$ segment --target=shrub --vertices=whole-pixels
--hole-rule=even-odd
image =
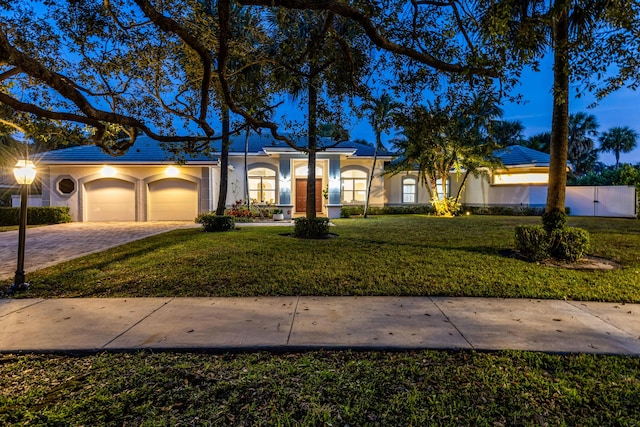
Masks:
[[[433,213],[433,208],[429,205],[410,205],[406,206],[386,206],[382,207],[378,206],[370,206],[368,209],[368,215],[402,214],[428,214]],[[355,215],[362,215],[364,212],[364,205],[348,205],[341,208],[341,218],[348,218]]]
[[[305,217],[295,218],[294,233],[295,237],[310,238],[318,238],[326,236],[328,234],[329,226],[329,218],[320,217],[311,219]]]
[[[542,226],[525,225],[521,226],[517,226],[515,230],[515,244],[518,251],[524,256],[533,261],[539,261],[549,257],[549,241],[546,230]]]
[[[493,215],[516,216],[541,216],[544,212],[544,207],[516,206],[465,206],[461,209],[475,215]]]
[[[554,259],[567,260],[575,262],[584,256],[589,248],[590,244],[590,238],[588,233],[585,229],[570,227],[552,231],[549,235],[549,253]]]
[[[212,212],[198,215],[198,216],[195,220],[196,223],[202,224],[204,232],[214,232],[234,230],[235,226],[235,221],[233,216],[226,215],[222,216],[218,216]]]
[[[69,207],[27,207],[27,225],[33,225],[54,224],[71,222],[70,209]],[[20,208],[0,208],[0,226],[8,226],[19,225]]]
[[[551,233],[555,230],[561,230],[565,227],[567,220],[567,215],[565,212],[557,211],[551,212],[546,212],[542,214],[542,220],[543,226],[547,232]]]
[[[225,215],[233,217],[237,222],[253,222],[253,216],[251,210],[244,205],[242,200],[237,200],[230,209],[225,209]]]
[[[554,230],[549,232],[542,226],[516,226],[515,241],[516,247],[522,255],[534,261],[539,261],[548,258],[553,258],[559,260],[567,260],[573,262],[578,260],[584,256],[589,248],[590,240],[588,232],[584,229],[569,227]]]

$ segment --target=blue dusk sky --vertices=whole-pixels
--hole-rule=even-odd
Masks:
[[[551,92],[552,82],[552,61],[548,57],[540,63],[540,72],[528,71],[523,74],[520,86],[516,88],[523,96],[526,102],[521,104],[508,103],[503,105],[504,114],[502,120],[519,120],[525,126],[525,138],[551,129],[551,116],[553,101]],[[617,126],[628,126],[640,134],[640,93],[626,89],[622,89],[611,94],[600,102],[593,108],[587,108],[594,102],[595,97],[588,93],[579,98],[571,98],[570,103],[570,113],[585,112],[596,117],[600,125],[599,132],[603,132]],[[365,121],[352,128],[351,137],[373,141],[374,137],[370,127]],[[639,147],[630,153],[621,153],[620,162],[635,164],[640,163],[640,140],[638,140]],[[600,153],[599,160],[610,165],[615,163],[615,155],[608,153]],[[393,132],[382,140],[388,140],[393,136]]]

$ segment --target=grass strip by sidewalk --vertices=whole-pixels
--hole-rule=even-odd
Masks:
[[[523,352],[492,353],[426,351],[403,353],[320,352],[297,354],[273,355],[264,353],[228,356],[200,354],[103,354],[81,357],[0,355],[0,425],[252,425],[425,426],[494,426],[531,425],[636,426],[640,424],[640,359],[608,356],[580,355],[562,356]]]
[[[268,296],[279,295],[413,295],[567,299],[640,303],[640,221],[597,218],[570,218],[569,225],[584,227],[590,231],[592,240],[591,254],[618,261],[625,268],[614,271],[578,271],[536,264],[504,256],[513,247],[514,229],[517,224],[539,224],[540,218],[478,216],[447,218],[407,215],[374,217],[369,219],[336,220],[332,232],[339,234],[339,238],[323,240],[303,240],[281,235],[292,230],[279,227],[257,227],[222,233],[202,233],[199,229],[181,230],[145,239],[29,274],[31,290],[19,296],[26,297]]]

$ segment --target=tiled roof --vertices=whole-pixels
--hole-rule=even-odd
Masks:
[[[105,153],[98,147],[93,145],[81,146],[51,151],[40,155],[39,162],[48,163],[138,163],[142,164],[175,162],[174,156],[163,147],[161,143],[145,136],[140,136],[135,143],[124,155],[115,157]],[[549,162],[549,154],[541,152],[522,146],[517,145],[498,150],[494,154],[503,161],[504,166],[525,165],[532,165],[547,166]],[[269,134],[250,134],[248,144],[250,153],[262,153],[264,149],[275,148],[286,150],[293,150],[284,142],[276,140]],[[374,153],[374,147],[347,140],[337,146],[335,150],[354,149],[357,157],[372,157]],[[244,152],[245,140],[245,135],[239,135],[231,138],[230,152],[237,154]],[[185,158],[186,162],[217,162],[217,157],[213,155],[196,154]],[[378,152],[378,156],[393,156],[393,153],[383,150]],[[330,141],[326,141],[327,146],[332,143]]]
[[[136,139],[135,143],[123,156],[112,156],[102,151],[102,149],[94,145],[79,146],[63,149],[55,150],[41,154],[38,161],[44,163],[157,163],[164,163],[176,161],[171,153],[164,149],[161,143],[146,136],[141,136]],[[193,162],[214,162],[218,159],[214,156],[195,155],[197,156],[187,156],[185,160]]]
[[[286,142],[276,140],[268,131],[264,131],[260,134],[253,134],[249,135],[248,148],[249,153],[257,153],[261,152],[265,149],[274,148],[293,150]],[[329,152],[333,149],[338,150],[352,149],[356,151],[355,156],[372,157],[374,153],[374,147],[353,141],[345,141],[328,150]],[[238,135],[231,138],[230,153],[243,153],[245,145],[245,135]],[[303,147],[307,145],[306,137],[294,137],[297,145]],[[326,138],[320,138],[319,146],[332,146],[334,142]],[[392,154],[386,150],[379,150],[378,156],[391,156]]]
[[[112,156],[103,152],[100,148],[93,145],[82,146],[50,151],[41,155],[39,161],[45,163],[159,163],[174,162],[174,156],[164,148],[161,143],[145,136],[139,136],[132,147],[122,156]],[[276,140],[268,133],[257,134],[253,133],[249,136],[248,153],[262,153],[264,149],[277,148],[287,151],[293,149],[284,142]],[[373,157],[374,147],[351,141],[346,141],[338,145],[335,150],[355,149],[355,156]],[[236,135],[231,138],[230,152],[235,154],[244,153],[245,147],[245,135]],[[185,157],[186,162],[216,162],[218,158],[213,155],[209,156],[199,154]],[[378,156],[388,156],[393,155],[386,150],[378,151]],[[218,152],[220,142],[216,140],[213,144],[213,152]],[[299,138],[301,147],[306,145],[303,138]],[[331,145],[332,141],[326,140],[326,145]]]
[[[513,145],[494,152],[494,155],[500,159],[504,166],[525,165],[549,166],[550,156],[549,154],[518,145]]]

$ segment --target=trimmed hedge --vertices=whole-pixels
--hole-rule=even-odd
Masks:
[[[27,225],[39,225],[52,224],[67,223],[72,221],[69,211],[70,211],[70,207],[27,207]],[[19,225],[20,208],[0,207],[0,226],[12,226]]]
[[[535,226],[529,225],[515,227],[515,245],[520,254],[533,261],[539,261],[550,258],[575,262],[584,256],[589,248],[590,244],[590,238],[588,232],[582,228],[566,227],[547,231],[544,226],[539,225]]]
[[[540,225],[524,225],[516,227],[515,232],[515,244],[517,249],[521,255],[533,261],[540,261],[549,257],[549,241],[546,230]]]
[[[474,206],[463,206],[462,211],[464,212],[468,212],[475,215],[493,215],[516,216],[541,216],[544,212],[544,207],[507,206],[488,206],[484,207]]]
[[[429,205],[412,205],[408,206],[386,206],[382,207],[376,206],[370,206],[368,209],[368,215],[404,214],[430,214],[434,212],[432,207]],[[350,216],[363,215],[364,211],[364,205],[348,205],[341,208],[341,218],[349,218]]]
[[[475,215],[492,215],[515,216],[542,216],[545,211],[545,207],[514,206],[462,206],[462,212],[468,212]],[[570,212],[570,208],[568,207],[565,209],[567,216]]]
[[[458,210],[458,214],[467,212],[476,215],[493,215],[516,216],[540,216],[545,212],[545,207],[509,206],[463,206]],[[382,207],[378,206],[369,207],[368,214],[373,215],[398,214],[430,214],[434,213],[434,208],[430,205],[387,206]],[[352,216],[363,215],[364,205],[348,205],[341,208],[341,218],[348,218]],[[569,207],[565,210],[569,215]]]
[[[304,217],[299,217],[294,220],[294,236],[304,238],[321,238],[325,236],[329,233],[329,219],[325,217],[318,217],[311,219]]]
[[[552,258],[563,260],[576,261],[585,255],[590,246],[590,237],[587,231],[581,228],[569,227],[554,230],[549,234],[550,246],[549,252]]]
[[[218,216],[213,212],[198,215],[195,220],[196,223],[202,224],[204,232],[216,232],[227,231],[235,229],[235,221],[233,216],[228,215]]]

